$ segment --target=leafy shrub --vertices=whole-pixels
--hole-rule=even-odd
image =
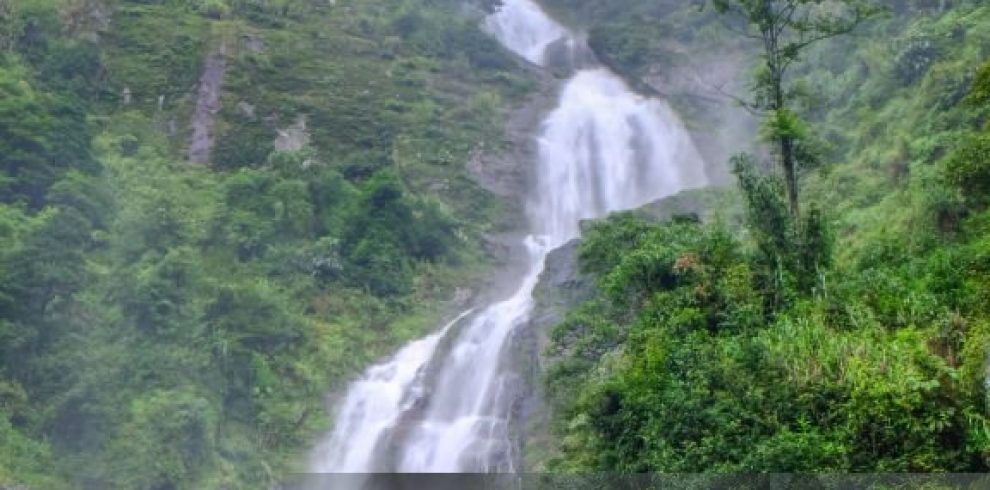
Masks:
[[[391,297],[409,293],[412,287],[412,272],[410,263],[401,249],[397,244],[382,237],[370,236],[362,239],[352,246],[347,257],[348,261],[347,276],[355,285],[365,288],[374,295],[385,297]]]
[[[966,199],[975,205],[984,205],[990,202],[990,135],[984,134],[973,134],[965,136],[946,161],[945,171],[949,182],[958,187]]]
[[[977,458],[987,446],[972,434],[985,426],[985,415],[976,415],[972,403],[954,395],[961,388],[951,352],[958,352],[962,345],[957,342],[944,353],[921,325],[936,321],[928,312],[938,309],[930,296],[913,305],[919,293],[904,271],[887,271],[871,280],[847,278],[849,291],[837,291],[846,313],[836,316],[833,304],[821,298],[797,297],[769,320],[762,310],[770,291],[752,287],[760,281],[751,271],[766,268],[759,257],[739,252],[739,244],[713,226],[678,223],[650,225],[625,216],[591,227],[581,255],[585,270],[596,272],[605,294],[574,311],[553,332],[550,352],[560,360],[546,378],[559,386],[551,389],[563,454],[552,467],[570,471],[754,472],[833,471],[955,471],[984,468]]]
[[[48,188],[58,180],[68,168],[73,167],[88,173],[99,173],[100,167],[90,154],[90,140],[83,111],[60,97],[36,89],[25,78],[24,68],[16,66],[8,67],[0,66],[0,131],[6,136],[0,139],[0,170],[4,175],[0,185],[7,187],[0,200],[7,202],[22,201],[37,209],[43,205]]]
[[[982,66],[978,72],[972,85],[971,90],[967,98],[967,102],[975,106],[990,105],[990,63]]]
[[[117,480],[114,484],[130,488],[190,488],[186,482],[196,481],[203,468],[209,465],[215,442],[214,437],[218,417],[211,407],[210,401],[193,393],[181,390],[163,390],[150,393],[134,401],[130,407],[129,422],[123,425],[110,450],[115,466],[113,473]]]

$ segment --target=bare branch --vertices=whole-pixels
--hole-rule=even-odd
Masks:
[[[722,96],[735,102],[737,105],[745,110],[753,116],[761,117],[766,115],[766,111],[762,110],[758,105],[724,90],[724,84],[722,85],[709,85],[709,88]]]

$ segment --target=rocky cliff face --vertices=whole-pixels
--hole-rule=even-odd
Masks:
[[[223,47],[218,51],[210,54],[206,59],[200,81],[196,105],[192,120],[192,137],[188,151],[188,158],[191,162],[203,164],[209,162],[215,136],[216,117],[220,109],[220,102],[221,90],[227,66]]]
[[[580,272],[578,260],[578,250],[581,240],[574,240],[548,255],[544,272],[541,274],[540,281],[534,293],[535,305],[530,326],[541,340],[541,348],[549,328],[561,321],[570,309],[593,296],[595,289],[592,278]]]
[[[549,427],[550,414],[544,402],[543,376],[546,372],[548,359],[544,355],[549,333],[554,326],[563,320],[568,311],[595,295],[595,287],[592,278],[580,272],[577,255],[580,240],[574,240],[548,254],[543,272],[534,292],[535,303],[529,324],[518,330],[511,344],[516,350],[515,358],[526,381],[526,389],[517,409],[517,430],[522,431],[522,436],[516,439],[522,441],[521,456],[524,471],[540,471],[539,463],[546,459],[543,455],[551,451]]]
[[[536,138],[542,119],[553,106],[556,99],[558,81],[546,71],[533,67],[528,67],[533,80],[538,84],[538,89],[530,96],[515,105],[507,118],[501,142],[476,147],[467,163],[467,173],[482,188],[496,195],[521,204],[528,193],[531,163],[535,161],[538,148]]]

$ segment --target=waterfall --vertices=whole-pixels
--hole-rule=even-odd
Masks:
[[[525,240],[527,270],[510,298],[465,313],[430,336],[412,343],[353,383],[336,411],[336,427],[314,453],[311,466],[315,472],[334,473],[403,472],[515,472],[518,459],[509,427],[520,378],[511,363],[507,345],[514,331],[528,322],[533,303],[532,294],[548,252],[578,236],[580,220],[605,216],[610,212],[634,208],[682,190],[706,184],[703,162],[681,122],[665,102],[637,95],[618,77],[604,68],[592,67],[578,70],[563,86],[557,107],[545,119],[537,137],[538,149],[533,184],[527,207],[530,234]],[[563,43],[572,49],[581,49],[579,38],[545,14],[533,0],[503,0],[503,5],[484,21],[483,28],[510,50],[534,64],[544,65],[549,46]],[[443,342],[449,342],[449,349],[437,348]]]

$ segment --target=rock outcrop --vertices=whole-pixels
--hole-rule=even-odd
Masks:
[[[537,464],[549,450],[550,432],[549,422],[550,416],[545,403],[543,376],[546,372],[548,360],[543,354],[548,343],[549,334],[553,327],[563,320],[567,312],[583,302],[592,298],[595,293],[595,286],[592,278],[580,272],[577,255],[580,240],[576,239],[553,251],[547,256],[544,269],[534,292],[534,304],[529,323],[518,331],[511,344],[519,371],[525,378],[524,395],[518,404],[516,427],[520,431],[521,451],[521,462],[525,472],[541,470]]]
[[[274,142],[274,147],[276,151],[291,152],[298,151],[308,145],[310,140],[310,135],[307,129],[306,120],[305,116],[300,116],[295,123],[287,128],[278,130],[278,135]]]
[[[192,120],[192,137],[188,151],[188,158],[190,162],[204,164],[209,162],[215,136],[216,117],[221,107],[220,102],[221,91],[226,70],[225,48],[221,48],[207,56],[200,80],[196,106]]]

